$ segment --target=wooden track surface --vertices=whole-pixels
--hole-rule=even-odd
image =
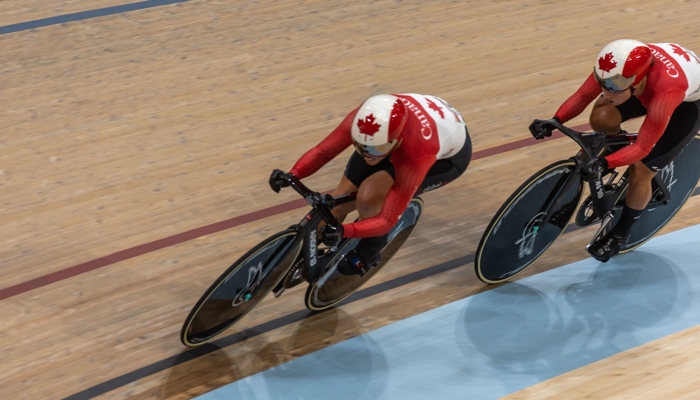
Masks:
[[[289,169],[299,156],[332,130],[347,112],[374,93],[413,92],[439,95],[459,110],[467,121],[476,153],[528,138],[527,126],[533,118],[549,118],[590,72],[599,48],[613,39],[628,37],[650,42],[672,41],[700,51],[697,1],[527,2],[506,0],[437,2],[380,0],[367,4],[331,0],[238,2],[194,0],[0,35],[0,90],[2,94],[0,154],[0,290],[52,275],[53,282],[0,299],[0,398],[50,399],[92,393],[101,398],[186,399],[342,340],[487,289],[475,277],[471,260],[484,228],[503,200],[529,175],[547,163],[571,156],[577,148],[565,138],[475,159],[464,176],[443,189],[425,195],[426,209],[418,228],[390,265],[371,281],[373,287],[386,282],[388,289],[315,316],[304,311],[302,286],[277,299],[268,297],[227,336],[242,330],[235,344],[195,357],[180,344],[178,336],[183,319],[201,293],[226,266],[260,240],[300,219],[303,208],[268,215],[236,226],[159,245],[155,241],[296,200],[291,190],[274,195],[266,183],[272,168]],[[697,329],[659,340],[567,376],[570,383],[537,385],[518,398],[552,397],[567,384],[596,398],[607,397],[592,389],[602,376],[619,397],[659,398],[638,385],[658,373],[661,387],[678,387],[677,372],[697,365],[665,362],[668,353],[659,349],[680,347],[698,352]],[[47,2],[7,0],[0,3],[0,26],[124,4],[116,0]],[[565,234],[524,276],[587,257],[584,248],[593,228]],[[341,175],[349,150],[305,182],[316,190],[331,190]],[[700,223],[700,200],[693,196],[664,232]],[[638,356],[656,366],[645,373],[610,373],[637,369],[630,359]],[[101,259],[81,274],[70,268]],[[586,124],[586,112],[569,124]],[[260,327],[283,318],[272,330]]]

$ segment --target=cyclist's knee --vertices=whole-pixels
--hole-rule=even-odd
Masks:
[[[592,109],[589,119],[589,123],[592,129],[597,132],[601,132],[610,135],[619,133],[622,119],[620,112],[613,104],[601,104]]]
[[[629,173],[630,183],[646,182],[651,181],[657,173],[645,165],[641,162],[637,162],[629,166],[630,175]]]
[[[356,207],[361,219],[369,218],[375,216],[380,212],[385,199],[394,182],[392,177],[384,171],[380,171],[365,179],[360,186],[357,194]]]
[[[359,192],[356,203],[357,211],[361,219],[369,218],[378,215],[381,210],[383,203],[384,198],[371,194]]]

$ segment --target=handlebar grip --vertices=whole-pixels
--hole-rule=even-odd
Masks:
[[[319,211],[322,218],[328,224],[336,226],[340,224],[330,211],[334,206],[334,199],[330,194],[322,195],[318,192],[313,191],[304,185],[299,178],[291,174],[287,177],[291,187],[301,195],[306,200],[308,204]]]
[[[536,119],[529,125],[529,129],[532,135],[536,140],[540,140],[546,137],[551,137],[552,131],[558,127],[556,125],[552,124],[552,120],[542,120]]]

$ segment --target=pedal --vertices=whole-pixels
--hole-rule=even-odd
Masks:
[[[586,252],[598,238],[603,236],[611,227],[614,216],[612,212],[608,211],[605,215],[602,221],[600,226],[597,230],[590,242],[586,246]]]

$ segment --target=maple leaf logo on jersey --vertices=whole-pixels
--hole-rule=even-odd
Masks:
[[[371,136],[378,132],[381,125],[375,123],[375,118],[372,114],[368,114],[363,121],[363,119],[358,120],[357,125],[360,131],[360,133]]]
[[[671,47],[673,50],[674,54],[681,56],[687,61],[690,62],[690,57],[686,51],[684,49],[677,45],[673,45],[672,43]]]
[[[429,99],[426,99],[429,105],[429,108],[439,113],[440,117],[443,119],[445,118],[444,113],[441,107]]]
[[[617,64],[613,59],[613,55],[612,52],[608,52],[610,53],[606,53],[604,57],[599,58],[598,62],[599,68],[600,69],[606,72],[609,72],[618,65]]]

